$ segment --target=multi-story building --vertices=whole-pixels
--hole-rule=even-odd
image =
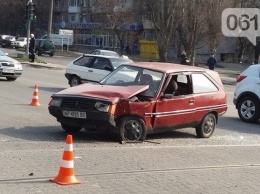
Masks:
[[[69,29],[73,30],[74,34],[74,44],[79,45],[98,47],[110,47],[119,45],[119,40],[114,31],[108,26],[103,22],[99,20],[103,17],[99,17],[105,12],[107,14],[109,8],[101,2],[104,2],[110,3],[109,0],[104,1],[92,0],[54,0],[53,16],[53,20],[54,32],[58,32],[59,29]],[[131,9],[133,5],[133,0],[116,0],[116,6],[114,6],[112,11],[116,11],[118,9]],[[136,31],[141,29],[139,23],[134,22],[123,25],[124,30],[125,28],[126,38],[130,31]],[[102,26],[99,25],[102,24]]]

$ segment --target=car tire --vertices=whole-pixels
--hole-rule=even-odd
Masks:
[[[144,122],[141,118],[133,116],[126,116],[121,119],[118,126],[120,135],[121,142],[131,142],[129,143],[135,142],[144,141],[146,137],[147,130]]]
[[[70,87],[76,86],[81,84],[82,83],[80,78],[78,76],[74,75],[70,77],[69,83]]]
[[[196,131],[197,137],[202,138],[208,138],[212,136],[214,132],[216,125],[216,116],[212,113],[210,113],[206,115],[202,120],[200,124],[196,127]]]
[[[255,123],[259,121],[260,113],[260,106],[258,105],[259,103],[254,97],[248,96],[239,101],[238,106],[238,114],[241,120],[248,123]]]
[[[62,128],[67,132],[70,133],[77,133],[83,128],[81,127],[71,126],[66,124],[61,123]]]
[[[52,56],[50,57],[54,56],[54,53],[50,53],[49,56]]]
[[[5,78],[9,81],[14,81],[18,78],[14,77],[7,77]]]

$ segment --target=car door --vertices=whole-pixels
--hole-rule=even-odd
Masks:
[[[68,65],[66,72],[72,74],[74,74],[80,77],[82,81],[88,81],[89,77],[89,72],[91,64],[94,59],[94,57],[90,56],[82,56],[82,57],[73,62],[72,64]]]
[[[110,62],[108,58],[99,57],[95,57],[91,66],[88,70],[88,78],[90,81],[99,82],[101,80],[112,71],[112,67]]]
[[[179,88],[180,93],[176,96],[166,94],[164,91],[161,97],[157,100],[156,107],[154,114],[154,125],[153,127],[155,131],[169,130],[181,127],[190,126],[194,121],[195,105],[194,96],[192,95],[191,86],[190,75],[178,74],[180,75],[172,75],[168,80],[168,84],[173,77],[175,77],[177,84],[182,86],[184,88]],[[164,86],[166,92],[167,87],[168,86]]]

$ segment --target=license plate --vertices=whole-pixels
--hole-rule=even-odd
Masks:
[[[7,69],[3,69],[3,72],[6,73],[14,73],[14,70]]]
[[[62,112],[64,117],[78,118],[82,118],[86,119],[87,117],[86,112],[73,111],[69,111],[63,110]]]

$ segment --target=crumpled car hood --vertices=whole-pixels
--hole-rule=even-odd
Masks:
[[[83,96],[88,97],[99,98],[111,101],[113,103],[117,102],[119,98],[129,99],[137,94],[142,92],[148,89],[149,87],[148,85],[144,85],[124,86],[116,86],[106,85],[86,84],[81,84],[81,85],[63,90],[53,95],[54,96],[65,96],[63,95],[70,96]]]

